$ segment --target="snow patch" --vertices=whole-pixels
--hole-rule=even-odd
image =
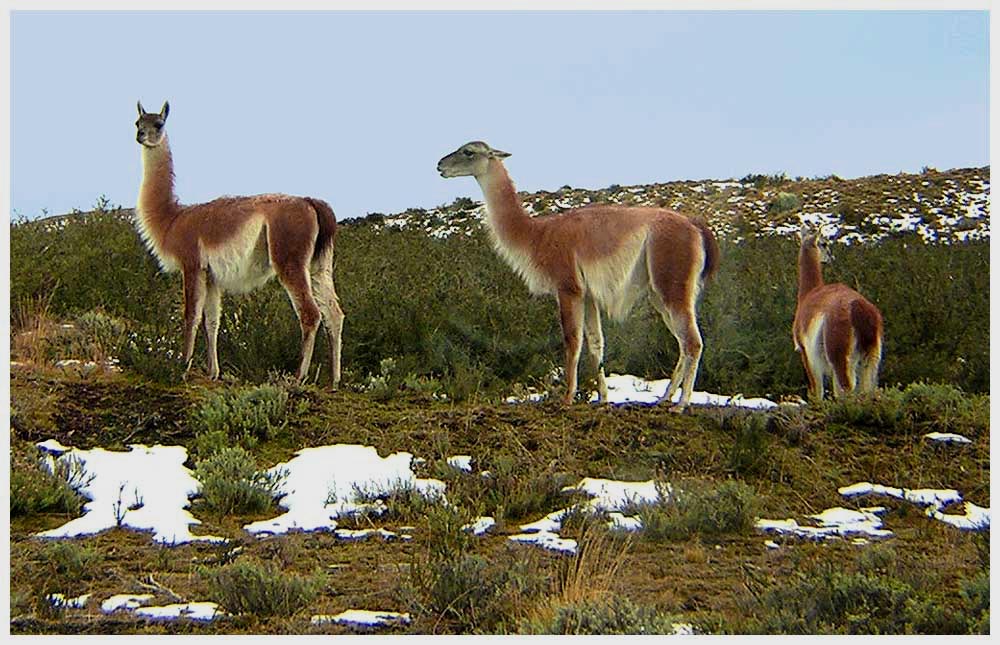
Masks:
[[[485,516],[478,516],[473,522],[461,526],[462,530],[468,531],[477,536],[482,535],[495,526],[496,522],[493,517]]]
[[[613,374],[606,376],[608,392],[607,402],[613,404],[627,404],[631,403],[650,404],[658,404],[670,384],[670,378],[650,381],[631,375]],[[691,405],[702,406],[728,406],[755,409],[766,409],[776,407],[776,403],[764,398],[744,398],[742,394],[729,396],[699,391],[693,391],[690,401]],[[534,403],[545,400],[549,396],[547,392],[535,392],[522,397],[510,396],[505,399],[505,403]],[[592,403],[598,402],[599,395],[596,391],[590,393],[588,400]],[[677,403],[680,399],[680,391],[674,394],[672,402]]]
[[[178,603],[161,606],[151,606],[141,607],[134,610],[135,615],[148,619],[159,620],[173,620],[183,618],[200,621],[211,621],[223,613],[215,602],[190,602],[188,603]]]
[[[101,603],[101,609],[103,613],[112,613],[121,609],[130,610],[138,608],[145,605],[154,598],[154,594],[118,594],[110,597]]]
[[[971,444],[973,441],[964,436],[954,433],[931,432],[923,435],[926,438],[936,442],[963,444]]]
[[[391,540],[396,539],[405,541],[413,539],[410,535],[401,535],[383,528],[376,529],[362,529],[358,530],[348,529],[335,529],[334,534],[337,538],[352,541],[365,540],[372,536],[377,536],[387,540]]]
[[[538,532],[524,533],[509,536],[509,540],[521,543],[534,544],[542,547],[551,550],[572,554],[576,553],[577,544],[576,540],[563,538],[554,532],[548,531],[536,531]]]
[[[860,482],[837,490],[844,497],[875,494],[892,497],[910,502],[920,506],[925,506],[925,514],[929,517],[946,523],[964,530],[984,530],[990,528],[990,509],[973,504],[965,501],[965,515],[945,514],[942,510],[949,505],[963,501],[960,493],[953,489],[900,489],[867,482]]]
[[[472,458],[470,455],[456,455],[447,458],[448,465],[455,469],[470,473],[472,470],[471,462]]]
[[[811,539],[832,539],[854,535],[864,535],[881,538],[893,536],[893,532],[882,528],[882,519],[877,516],[887,510],[883,507],[868,508],[855,511],[839,507],[834,507],[808,517],[816,522],[819,526],[803,526],[793,519],[778,520],[758,519],[755,526],[762,531]]]
[[[398,624],[407,624],[411,622],[410,614],[388,611],[377,611],[350,609],[335,615],[313,615],[310,622],[314,625],[320,625],[332,623],[377,627]]]
[[[68,448],[52,440],[36,444],[47,453],[59,453],[58,457],[48,454],[43,463],[55,474],[57,462],[64,463],[74,475],[70,484],[90,500],[84,506],[84,515],[57,528],[35,534],[44,538],[60,538],[94,534],[119,525],[153,533],[154,541],[166,544],[178,544],[193,541],[222,542],[225,538],[214,536],[197,536],[191,533],[189,526],[201,523],[187,510],[190,498],[199,492],[200,485],[184,465],[188,453],[184,447],[158,445],[151,447],[133,443],[128,452],[109,451],[102,448],[83,450]]]
[[[84,608],[92,594],[88,593],[74,598],[67,598],[63,593],[49,593],[46,597],[54,608]]]
[[[637,531],[643,527],[639,516],[626,516],[621,511],[633,506],[660,502],[661,494],[656,482],[652,480],[639,482],[589,478],[585,478],[573,486],[562,488],[563,493],[581,492],[591,496],[587,500],[570,507],[554,511],[533,522],[520,525],[521,534],[510,536],[510,540],[525,543],[532,543],[553,550],[576,553],[576,540],[563,539],[558,534],[566,515],[577,510],[590,514],[600,511],[608,512],[608,526],[615,529]],[[672,488],[667,484],[664,490],[669,497]]]
[[[286,476],[277,493],[282,496],[279,505],[288,511],[277,517],[244,525],[246,530],[259,536],[281,534],[293,530],[335,530],[337,526],[336,517],[367,512],[377,512],[385,505],[366,503],[361,499],[387,495],[401,490],[412,489],[431,499],[443,499],[445,484],[439,480],[417,478],[412,469],[413,455],[407,452],[398,452],[382,458],[372,446],[338,444],[299,450],[291,460],[277,465],[269,472],[285,471]]]

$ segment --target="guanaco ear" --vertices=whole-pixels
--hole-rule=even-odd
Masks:
[[[137,105],[139,116],[146,114],[146,112],[141,104],[141,101],[137,101]]]
[[[490,157],[502,159],[511,156],[510,153],[490,148]]]
[[[161,108],[160,115],[161,119],[165,121],[168,115],[169,111],[169,104],[166,100]]]

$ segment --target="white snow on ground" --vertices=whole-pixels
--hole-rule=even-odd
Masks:
[[[58,608],[84,608],[92,594],[88,593],[74,598],[66,598],[64,594],[60,593],[51,593],[46,596],[52,606]]]
[[[390,611],[377,611],[350,609],[335,615],[312,615],[311,624],[318,625],[331,623],[348,624],[374,627],[398,624],[408,624],[411,620],[410,614]]]
[[[930,505],[942,508],[948,504],[961,501],[962,497],[958,491],[953,489],[904,489],[863,482],[859,482],[848,486],[841,487],[837,490],[842,496],[851,497],[870,494],[887,496],[911,502],[920,505]]]
[[[671,379],[663,379],[650,381],[631,375],[610,374],[606,378],[608,390],[608,402],[614,404],[638,403],[647,404],[657,404],[667,389]],[[699,391],[693,391],[690,401],[691,405],[710,406],[731,406],[755,409],[764,409],[776,407],[776,403],[764,398],[745,398],[740,394],[729,396]],[[547,393],[533,393],[525,397],[510,396],[504,400],[508,403],[532,403],[547,399]],[[589,401],[593,403],[598,402],[598,392],[590,392]],[[675,392],[672,402],[680,401],[680,392]]]
[[[291,460],[277,465],[270,472],[286,471],[286,476],[278,492],[282,496],[279,505],[288,511],[277,517],[244,525],[247,531],[261,536],[285,533],[291,530],[334,530],[337,526],[336,517],[366,512],[378,512],[385,505],[364,503],[360,500],[411,488],[429,498],[443,497],[445,483],[434,479],[418,479],[410,467],[414,456],[407,452],[394,453],[386,457],[380,457],[373,446],[339,444],[299,450]]]
[[[837,489],[839,493],[846,497],[874,494],[893,497],[926,507],[924,512],[927,516],[964,530],[984,530],[990,528],[990,509],[978,506],[970,502],[965,502],[965,515],[946,514],[942,511],[946,506],[963,501],[960,493],[952,489],[900,489],[867,482],[860,482],[855,484]]]
[[[145,605],[154,598],[153,594],[119,594],[110,597],[101,603],[102,612],[107,613],[111,613],[122,609],[131,610]]]
[[[892,535],[891,531],[882,528],[882,519],[877,515],[885,511],[884,507],[867,508],[856,511],[839,507],[835,507],[818,514],[808,516],[816,522],[819,526],[801,526],[793,519],[780,520],[758,519],[755,526],[762,531],[811,539],[827,539],[852,535],[867,535],[873,537],[888,537]]]
[[[654,480],[650,480],[643,482],[637,482],[590,478],[584,478],[574,486],[567,486],[562,489],[563,493],[576,492],[586,493],[591,497],[590,504],[595,510],[618,510],[630,504],[651,504],[660,500],[660,493]]]
[[[493,517],[485,516],[479,516],[472,522],[461,527],[464,530],[470,532],[474,535],[483,535],[497,523]]]
[[[48,539],[92,534],[118,526],[125,526],[139,530],[152,530],[154,542],[177,544],[192,541],[224,541],[221,537],[192,535],[189,525],[201,523],[188,512],[189,498],[198,492],[199,484],[183,464],[187,458],[186,449],[180,446],[146,446],[133,443],[128,452],[117,452],[96,448],[89,450],[71,449],[51,440],[36,445],[46,453],[43,462],[51,472],[56,472],[56,462],[63,462],[74,475],[70,483],[89,500],[84,506],[84,515],[54,529],[35,534]]]
[[[628,403],[657,403],[666,391],[670,383],[670,378],[650,381],[630,375],[611,374],[606,379],[608,390],[608,402],[615,404]],[[776,403],[767,399],[759,398],[744,399],[741,395],[728,396],[698,391],[693,391],[690,402],[693,405],[716,406],[731,406],[761,409],[776,407]],[[590,395],[590,402],[596,402],[599,395],[595,392]],[[671,401],[676,402],[680,400],[680,393],[678,390]]]
[[[585,478],[573,486],[566,486],[561,491],[565,493],[580,492],[588,494],[590,498],[585,501],[570,507],[554,511],[534,522],[520,525],[522,533],[508,537],[512,541],[535,544],[553,550],[576,553],[576,540],[561,538],[558,534],[566,515],[578,510],[588,513],[603,511],[609,512],[609,527],[633,531],[642,529],[641,520],[636,516],[625,516],[621,511],[631,506],[655,503],[661,499],[661,494],[654,480],[636,482],[591,478]],[[670,493],[670,485],[666,484],[666,494]]]
[[[970,502],[965,502],[965,515],[946,514],[935,508],[930,508],[926,511],[929,517],[942,521],[963,530],[980,530],[989,529],[990,525],[990,509],[978,506]]]
[[[947,443],[970,444],[973,442],[966,437],[958,434],[952,433],[931,432],[924,435],[923,436],[933,441]]]
[[[169,620],[184,618],[201,621],[210,621],[223,613],[215,602],[190,602],[188,603],[178,603],[161,606],[151,606],[141,607],[134,610],[135,615],[148,619]]]
[[[448,465],[456,469],[466,472],[471,472],[472,470],[471,462],[472,458],[470,455],[456,455],[447,458]]]
[[[572,554],[576,553],[577,544],[576,540],[562,538],[557,533],[548,531],[537,531],[539,532],[523,533],[509,536],[509,540],[521,543],[535,544],[547,549]]]
[[[358,530],[348,529],[334,529],[335,536],[341,539],[349,540],[353,541],[358,540],[364,540],[372,536],[378,536],[386,540],[396,539],[405,541],[413,539],[410,535],[401,535],[383,528],[376,529],[362,529]]]

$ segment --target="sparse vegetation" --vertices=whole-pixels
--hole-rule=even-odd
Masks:
[[[762,412],[704,409],[676,416],[661,408],[503,404],[504,395],[552,389],[553,364],[560,361],[559,325],[548,302],[530,297],[519,278],[497,258],[478,222],[478,203],[460,199],[448,207],[397,215],[343,222],[338,240],[337,287],[346,313],[343,387],[327,390],[325,334],[317,342],[314,370],[301,386],[284,377],[298,365],[299,329],[283,289],[273,283],[249,296],[227,296],[220,335],[221,383],[203,382],[201,339],[190,381],[181,383],[179,278],[159,273],[124,212],[100,202],[94,210],[47,222],[16,221],[11,227],[12,358],[28,365],[11,369],[11,631],[15,633],[318,633],[309,617],[355,607],[411,612],[412,623],[392,627],[402,633],[646,634],[671,632],[676,622],[710,633],[989,633],[989,534],[961,531],[932,520],[906,501],[842,499],[836,487],[864,480],[892,486],[955,488],[976,505],[989,506],[989,242],[926,245],[916,233],[892,233],[876,244],[839,245],[827,278],[858,287],[886,313],[885,359],[878,393]],[[758,396],[805,395],[805,378],[789,334],[795,299],[795,239],[758,235],[762,226],[789,226],[800,212],[827,212],[844,203],[864,230],[883,230],[873,214],[920,211],[929,222],[955,182],[971,192],[989,174],[970,169],[920,175],[792,180],[782,174],[745,177],[742,186],[696,182],[524,195],[537,212],[557,212],[588,198],[662,205],[705,216],[722,234],[722,265],[700,308],[705,347],[698,389]],[[33,536],[77,515],[84,500],[64,483],[74,475],[68,464],[53,477],[39,466],[36,442],[53,438],[73,447],[121,450],[134,443],[184,445],[203,494],[189,509],[203,523],[197,533],[227,536],[228,543],[160,547],[137,530],[113,529],[79,540],[42,541]],[[331,532],[296,532],[273,538],[250,537],[242,528],[249,515],[272,513],[275,481],[262,471],[305,447],[338,443],[374,444],[382,455],[404,450],[427,460],[417,473],[446,481],[446,501],[429,501],[412,488],[361,497],[384,502],[386,513],[338,519],[339,527],[388,528],[401,538],[344,541]],[[575,556],[508,541],[521,525],[579,501],[561,490],[585,476],[672,483],[673,495],[664,503],[627,509],[647,526],[639,534],[607,529],[608,513],[569,513],[559,534],[579,541]],[[883,543],[782,541],[778,549],[765,548],[754,518],[802,518],[836,504],[852,508],[882,502],[893,537]],[[607,370],[663,378],[676,360],[675,345],[656,313],[642,301],[627,323],[606,322]],[[125,613],[102,615],[95,604],[114,593],[156,593],[155,603],[214,600],[231,616],[209,623],[143,621]],[[53,368],[62,358],[118,359],[123,373],[93,373]],[[94,594],[86,610],[54,608],[48,593]],[[958,432],[973,440],[969,445],[941,445],[922,438],[930,430]],[[481,514],[498,521],[483,537],[460,528]],[[454,454],[474,455],[472,473],[445,465]],[[453,226],[459,233],[437,239],[424,232]],[[352,630],[328,624],[323,634]]]
[[[320,571],[306,576],[290,574],[274,564],[240,560],[233,564],[213,569],[202,569],[199,574],[207,583],[209,597],[220,604],[229,613],[240,615],[252,615],[262,617],[289,616],[299,611],[317,596],[325,583],[324,575]]]
[[[191,413],[190,424],[196,435],[195,447],[198,454],[209,455],[235,442],[251,450],[258,441],[270,439],[286,427],[289,421],[298,411],[295,406],[289,408],[289,394],[287,389],[279,385],[266,385],[225,389],[207,393],[204,399]]]
[[[818,564],[770,587],[752,602],[755,617],[749,624],[751,633],[782,634],[954,634],[981,633],[988,623],[988,602],[982,593],[984,574],[978,574],[971,580],[962,582],[962,590],[975,590],[961,595],[957,604],[940,577],[932,572],[914,572],[906,579],[899,576],[895,566],[895,556],[890,547],[878,546],[856,558],[852,566],[837,566],[830,562]]]
[[[476,553],[472,536],[461,528],[471,517],[452,507],[438,505],[428,510],[426,522],[427,536],[415,552],[409,567],[409,575],[400,589],[413,610],[438,622],[449,621],[459,633],[503,633],[514,629],[518,620],[528,608],[548,587],[548,581],[537,565],[538,554],[498,561]]]
[[[572,635],[655,635],[670,634],[674,629],[673,625],[677,622],[674,617],[658,612],[652,608],[640,606],[624,596],[608,596],[603,598],[587,599],[558,605],[553,609],[551,618],[545,623],[533,622],[523,626],[524,633],[537,634]]]
[[[12,440],[10,471],[10,517],[41,513],[55,513],[76,514],[80,509],[85,500],[72,488],[71,482],[79,483],[79,473],[74,471],[72,462],[58,462],[54,474],[41,466],[37,451],[33,446]]]
[[[272,507],[278,490],[283,483],[284,477],[281,473],[271,473],[259,469],[252,454],[240,445],[223,447],[211,452],[197,463],[193,474],[201,484],[202,508],[215,515],[246,514],[260,513]]]
[[[674,482],[668,496],[661,491],[661,501],[655,504],[640,506],[639,513],[643,526],[643,536],[650,540],[680,540],[689,538],[695,535],[710,536],[745,533],[751,530],[760,505],[755,493],[747,484],[734,480],[728,480],[716,485],[694,480]]]

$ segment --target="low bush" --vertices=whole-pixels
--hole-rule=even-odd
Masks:
[[[557,314],[550,300],[530,297],[521,279],[498,258],[482,230],[438,240],[419,230],[380,229],[361,220],[345,222],[338,235],[337,286],[346,317],[342,363],[355,375],[380,374],[380,361],[392,357],[400,368],[400,381],[409,376],[438,379],[450,399],[499,395],[513,383],[531,383],[543,378],[560,356],[561,338]],[[920,381],[951,383],[967,392],[989,392],[989,242],[929,245],[914,233],[900,233],[873,244],[838,245],[835,262],[823,268],[825,280],[854,286],[885,313],[885,342],[881,381],[890,385]],[[127,325],[128,335],[120,357],[123,368],[157,380],[177,379],[180,371],[180,280],[175,274],[162,274],[140,241],[127,211],[110,210],[105,203],[93,212],[66,217],[58,227],[51,222],[20,222],[11,226],[11,303],[44,302],[53,320],[73,319],[95,309]],[[790,336],[797,280],[797,240],[790,237],[757,237],[747,230],[744,239],[720,238],[722,256],[718,274],[705,291],[698,316],[705,345],[698,386],[711,391],[771,396],[805,393],[806,380]],[[265,381],[269,370],[294,371],[299,357],[300,330],[282,286],[274,281],[247,295],[226,295],[218,346],[224,373],[255,382]],[[626,322],[606,322],[607,370],[663,378],[676,360],[676,343],[653,308],[642,298]],[[770,187],[788,181],[786,176],[746,178]],[[316,359],[328,352],[326,334],[318,335]],[[328,367],[325,360],[314,360],[321,382]],[[201,338],[195,353],[201,365],[204,357]]]
[[[554,463],[538,464],[525,460],[519,460],[505,454],[487,455],[479,461],[482,471],[489,472],[488,476],[454,473],[449,478],[449,498],[460,500],[468,507],[493,517],[502,525],[505,521],[518,520],[540,513],[546,513],[568,501],[561,489],[571,483],[568,474],[557,470]]]
[[[891,387],[879,389],[875,395],[858,393],[846,394],[836,399],[826,399],[820,407],[823,423],[829,426],[841,426],[891,432],[925,433],[931,431],[966,433],[978,435],[989,431],[989,397],[984,395],[970,395],[949,384],[932,384],[918,382],[902,387]]]
[[[955,594],[942,588],[940,579],[933,576],[904,580],[896,577],[895,554],[890,547],[876,546],[850,563],[836,564],[825,562],[793,574],[791,580],[785,579],[776,582],[750,602],[749,609],[754,618],[740,630],[752,633],[773,634],[952,634],[981,633],[988,628],[988,571],[961,582],[958,604],[954,601]]]
[[[253,455],[239,445],[222,447],[196,463],[193,476],[201,483],[202,508],[219,516],[234,514],[243,515],[263,512],[273,506],[275,497],[287,474],[259,470]]]
[[[462,633],[503,633],[514,630],[531,605],[551,586],[535,552],[520,553],[516,558],[487,558],[473,551],[474,538],[461,527],[469,521],[469,516],[454,507],[438,506],[428,510],[426,522],[428,535],[414,553],[407,578],[402,582],[400,591],[414,612],[453,624],[456,631]]]
[[[75,542],[59,540],[46,544],[39,554],[45,575],[55,580],[61,585],[72,585],[81,580],[90,580],[102,577],[100,569],[105,559],[103,554],[94,547],[79,544]]]
[[[792,193],[783,192],[779,192],[778,196],[769,203],[768,208],[768,213],[782,213],[794,210],[801,206],[801,198]]]
[[[234,614],[246,614],[265,617],[276,616],[289,616],[300,610],[317,596],[325,584],[325,576],[320,571],[306,576],[291,573],[271,563],[262,563],[255,561],[239,561],[233,564],[215,569],[202,569],[198,572],[207,584],[209,598],[218,603],[228,612]]]
[[[198,454],[205,455],[236,442],[251,450],[259,441],[270,439],[286,427],[290,420],[303,411],[305,403],[289,407],[289,391],[280,385],[265,384],[260,386],[233,388],[209,392],[199,404],[194,407],[190,413],[189,422],[195,434],[195,449]]]
[[[669,495],[661,494],[661,500],[653,504],[640,506],[639,513],[643,527],[643,537],[652,540],[682,540],[697,534],[706,536],[739,533],[745,533],[751,530],[756,519],[759,506],[759,501],[753,489],[740,481],[728,480],[716,485],[694,480],[685,480],[673,485]]]
[[[10,471],[10,517],[15,517],[38,513],[55,513],[78,514],[85,500],[77,493],[73,485],[82,483],[80,470],[74,466],[74,462],[57,462],[54,474],[41,466],[37,449],[30,444],[12,441]]]
[[[661,613],[652,608],[638,605],[625,596],[606,596],[557,605],[553,608],[551,617],[543,622],[536,619],[522,625],[521,632],[529,634],[584,635],[653,635],[672,634],[676,621],[672,616]]]

